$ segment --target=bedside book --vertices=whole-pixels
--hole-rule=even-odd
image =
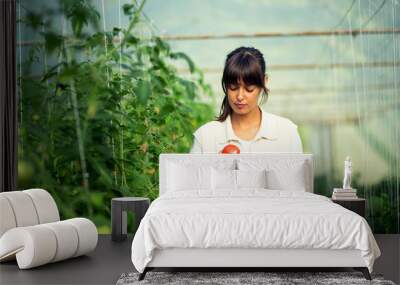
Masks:
[[[333,192],[336,193],[356,193],[357,191],[357,189],[352,188],[350,189],[336,188],[335,187]]]
[[[332,199],[335,200],[355,200],[359,199],[358,196],[342,196],[332,195]]]
[[[355,189],[350,189],[334,188],[334,190],[332,194],[332,199],[341,200],[341,199],[346,200],[357,199],[357,190]]]

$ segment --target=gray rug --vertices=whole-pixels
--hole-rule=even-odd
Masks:
[[[191,284],[211,284],[215,285],[220,284],[226,285],[241,284],[278,284],[282,285],[303,284],[329,284],[327,285],[366,284],[395,285],[394,282],[383,279],[382,275],[378,275],[372,274],[373,281],[366,280],[361,272],[155,272],[149,271],[144,280],[138,281],[139,273],[132,273],[122,274],[116,285],[151,284],[155,284],[159,285],[168,284],[176,285]]]

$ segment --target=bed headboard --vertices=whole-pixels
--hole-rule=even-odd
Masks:
[[[293,153],[259,153],[235,154],[181,154],[165,153],[167,154],[160,154],[159,159],[159,195],[166,193],[167,189],[168,177],[167,173],[168,169],[168,165],[170,162],[187,163],[198,165],[208,165],[212,166],[223,161],[232,161],[236,165],[239,160],[244,161],[252,161],[263,162],[272,164],[277,162],[277,161],[286,163],[299,162],[304,162],[306,167],[306,178],[307,184],[306,191],[313,193],[313,185],[314,175],[313,171],[314,167],[313,158],[313,154]]]

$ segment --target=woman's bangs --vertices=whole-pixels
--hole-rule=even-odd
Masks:
[[[257,63],[253,61],[250,61],[245,57],[240,60],[227,65],[224,76],[224,80],[225,86],[236,85],[242,80],[245,85],[255,85],[263,88],[262,75],[260,69]]]

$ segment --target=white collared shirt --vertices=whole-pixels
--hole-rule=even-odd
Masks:
[[[198,128],[194,133],[194,141],[190,153],[218,153],[228,144],[233,144],[239,147],[241,153],[277,152],[303,152],[301,140],[297,129],[297,125],[288,119],[266,112],[260,107],[262,117],[260,127],[256,135],[252,140],[246,141],[237,137],[233,130],[230,116],[229,114],[224,122],[215,121],[211,121]]]

